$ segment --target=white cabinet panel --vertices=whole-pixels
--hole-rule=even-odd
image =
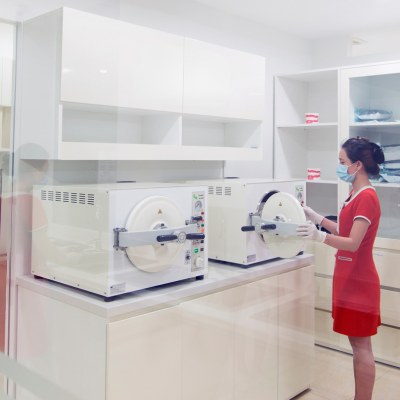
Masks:
[[[277,398],[278,360],[278,350],[277,343],[278,339],[277,284],[277,277],[272,277],[248,284],[235,291],[235,359],[235,400],[249,399],[254,400],[264,400],[267,392],[269,400]]]
[[[78,400],[105,400],[104,384],[106,377],[106,354],[105,350],[106,342],[106,325],[103,319],[91,313],[49,298],[19,286],[18,291],[18,321],[17,342],[18,346],[17,357],[18,362],[39,374],[66,391],[75,395]],[[32,395],[18,387],[17,400],[29,400],[33,399]]]
[[[259,120],[263,120],[264,112],[265,72],[265,59],[262,57],[191,39],[185,38],[184,79],[184,99],[183,109],[184,113],[193,114]]]
[[[278,333],[279,339],[279,364],[278,387],[278,400],[285,400],[290,399],[302,391],[310,387],[312,378],[312,368],[314,352],[314,266],[304,268],[287,273],[278,277],[278,291],[279,329]]]
[[[234,307],[236,290],[232,289],[210,295],[184,303],[179,306],[182,316],[182,399],[201,400],[205,399],[214,400],[234,400],[234,345],[235,341],[234,328]]]
[[[65,8],[63,25],[61,97],[61,101],[106,105],[139,109],[178,112],[182,112],[183,60],[183,37],[107,18]]]
[[[337,250],[331,247],[321,243],[314,243],[315,270],[316,273],[325,274],[323,275],[333,276],[334,269],[335,263],[336,258],[335,257]]]
[[[315,277],[315,308],[330,311],[332,310],[332,277]]]
[[[340,339],[341,335],[333,331],[333,321],[332,316],[330,311],[315,310],[315,339],[316,343],[326,346],[336,348],[340,348]]]
[[[400,253],[396,251],[385,250],[377,248],[374,248],[373,252],[374,260],[380,278],[380,282],[382,286],[400,289]]]
[[[106,399],[138,399],[157,400],[161,399],[170,400],[180,399],[181,387],[180,316],[175,308],[157,311],[108,324],[107,337],[107,370]]]
[[[395,366],[400,367],[400,330],[384,326],[378,327],[378,334],[372,337],[372,343],[375,359]]]

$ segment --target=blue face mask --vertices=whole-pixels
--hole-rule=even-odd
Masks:
[[[348,168],[354,164],[354,163],[349,166],[347,166],[343,164],[338,164],[336,172],[336,174],[338,177],[339,178],[345,182],[347,182],[352,183],[355,179],[357,171],[353,174],[349,174],[348,172]]]

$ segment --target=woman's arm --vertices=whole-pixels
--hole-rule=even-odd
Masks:
[[[347,251],[354,252],[358,249],[361,243],[364,238],[369,226],[369,222],[363,218],[356,218],[353,223],[351,231],[349,237],[343,237],[332,234],[327,234],[324,243],[330,246],[339,250],[343,250]],[[324,222],[327,221],[326,219],[322,222],[322,226],[328,230],[330,230],[327,223],[326,228]],[[327,222],[332,222],[331,220]]]
[[[337,223],[326,218],[323,218],[320,224],[320,226],[321,226],[330,232],[335,235],[338,235],[338,233],[337,229],[338,225]]]

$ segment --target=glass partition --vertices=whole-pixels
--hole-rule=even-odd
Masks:
[[[14,23],[3,21],[0,20],[0,351],[4,353],[8,353],[8,322],[9,304],[8,300],[9,288],[8,284],[10,260],[11,233],[12,179],[11,155],[12,151],[13,115],[14,89],[15,44],[16,28]],[[1,378],[1,391],[5,384],[5,379]]]

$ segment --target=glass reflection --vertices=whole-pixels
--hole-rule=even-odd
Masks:
[[[14,64],[15,52],[15,24],[10,22],[0,21],[0,351],[4,353],[8,351],[7,346],[7,339],[8,293],[11,237],[11,233],[12,177],[12,171],[11,162],[13,124],[12,125],[13,107],[13,100],[14,96],[13,89]],[[1,392],[5,386],[3,377],[1,375],[0,384]]]

